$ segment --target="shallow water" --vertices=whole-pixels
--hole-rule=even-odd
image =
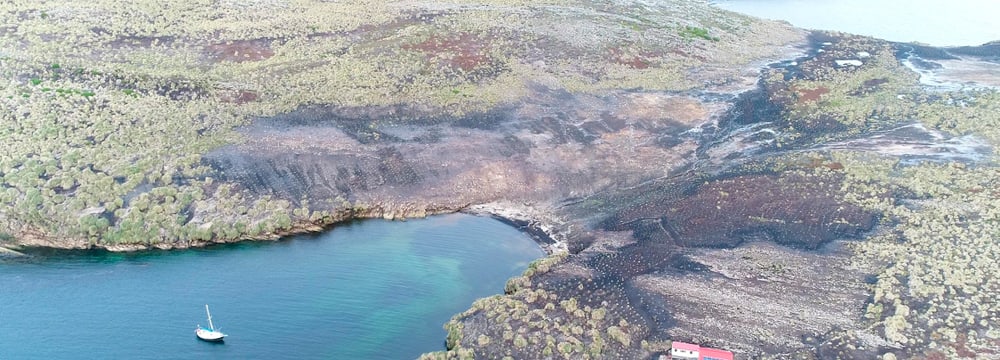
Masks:
[[[871,36],[897,42],[920,42],[936,46],[975,46],[1000,39],[1000,27],[995,19],[1000,12],[1000,0],[967,0],[959,1],[937,0],[839,0],[835,1],[821,0],[714,0],[715,4],[726,9],[764,18],[788,21],[798,27],[822,30],[833,30]]]
[[[316,236],[302,236],[275,243],[248,243],[203,249],[135,254],[73,253],[41,255],[28,259],[0,260],[0,359],[64,359],[87,358],[128,359],[403,359],[442,349],[445,332],[441,327],[451,316],[468,308],[474,299],[502,292],[505,280],[522,272],[529,262],[544,255],[537,245],[524,233],[493,219],[458,214],[402,222],[368,221],[347,224]],[[215,325],[230,335],[222,346],[198,341],[193,334],[196,324],[206,324],[204,306],[210,304]]]

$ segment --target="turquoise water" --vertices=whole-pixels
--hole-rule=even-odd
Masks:
[[[505,280],[522,272],[529,262],[544,255],[537,245],[524,233],[493,219],[458,214],[401,222],[367,221],[348,224],[314,236],[302,236],[275,243],[249,243],[179,251],[150,252],[139,254],[81,253],[48,254],[27,259],[0,260],[0,359],[409,359],[428,351],[442,350],[445,333],[441,326],[454,314],[466,310],[474,299],[502,292]],[[215,325],[230,336],[222,346],[195,340],[195,325],[207,324],[203,304],[210,304]]]

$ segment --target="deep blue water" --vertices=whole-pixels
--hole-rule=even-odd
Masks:
[[[236,244],[199,249],[128,254],[98,253],[63,253],[16,260],[0,260],[0,359],[411,359],[424,352],[443,349],[444,331],[441,326],[453,315],[468,308],[474,299],[502,292],[505,280],[522,272],[529,262],[544,255],[530,237],[494,219],[460,215],[448,215],[402,222],[366,221],[342,225],[320,235],[295,237],[278,242]],[[198,341],[193,334],[197,324],[206,324],[203,304],[210,304],[215,325],[230,335],[222,346]]]

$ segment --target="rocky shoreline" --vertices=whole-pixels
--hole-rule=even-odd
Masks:
[[[355,211],[351,209],[337,213],[332,217],[332,221],[327,223],[302,222],[292,224],[289,228],[270,233],[263,234],[259,237],[232,239],[215,239],[207,241],[201,241],[141,244],[114,244],[86,243],[82,241],[72,241],[58,240],[42,237],[24,237],[18,238],[18,242],[2,249],[16,254],[16,250],[30,252],[41,249],[64,250],[104,250],[112,252],[129,252],[151,250],[177,250],[246,241],[278,241],[292,236],[315,233],[324,232],[343,223],[358,220],[374,219],[395,220],[403,221],[431,216],[466,211],[462,208],[440,208],[431,206],[427,208],[415,209],[411,206],[394,209],[386,209],[379,207],[367,208],[362,211]],[[553,252],[546,246],[558,244],[546,237],[533,237],[549,253]],[[529,224],[524,227],[526,231],[544,236],[544,230]],[[495,213],[477,209],[470,212],[479,215],[492,215]],[[498,219],[511,223],[519,220],[508,220],[497,215]],[[503,210],[496,209],[497,213]]]

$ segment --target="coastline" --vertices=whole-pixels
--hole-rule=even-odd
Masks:
[[[498,202],[489,204],[473,205],[452,208],[430,207],[426,209],[391,210],[376,206],[360,211],[346,210],[338,213],[333,221],[324,223],[304,222],[295,223],[290,228],[256,237],[202,241],[143,244],[122,244],[114,245],[92,244],[81,245],[77,242],[47,241],[23,241],[12,247],[0,245],[0,255],[22,256],[35,250],[78,250],[82,251],[101,250],[112,252],[137,252],[157,250],[182,250],[190,248],[201,248],[216,245],[253,241],[278,241],[298,235],[321,233],[327,231],[347,222],[379,219],[393,221],[403,221],[453,213],[465,213],[476,216],[490,217],[509,225],[530,236],[534,241],[548,256],[566,250],[565,236],[556,230],[557,225],[539,219],[552,219],[527,206],[518,207],[511,203]]]
[[[18,126],[0,146],[0,206],[0,235],[29,246],[116,251],[178,249],[241,241],[279,241],[287,236],[322,231],[351,220],[415,218],[462,211],[496,218],[532,235],[549,256],[509,283],[505,294],[479,301],[449,324],[449,351],[524,358],[544,356],[646,358],[669,350],[668,339],[708,341],[746,356],[937,357],[989,349],[997,324],[976,309],[1000,310],[967,289],[987,289],[1000,272],[996,258],[995,186],[1000,180],[992,150],[1000,141],[1000,95],[992,87],[927,89],[920,80],[995,83],[988,60],[974,65],[928,56],[941,49],[924,48],[900,64],[901,45],[864,36],[806,31],[713,8],[704,3],[675,1],[631,7],[584,2],[575,7],[548,5],[521,7],[487,1],[479,7],[450,6],[374,9],[339,2],[316,5],[378,15],[371,25],[296,17],[317,12],[258,4],[239,10],[290,25],[277,39],[261,28],[229,32],[168,28],[172,36],[148,38],[116,28],[97,37],[81,14],[63,11],[58,20],[96,45],[79,52],[80,44],[24,38],[0,30],[0,39],[24,46],[24,55],[0,57],[0,71],[14,80],[1,98]],[[31,20],[19,23],[18,33],[50,33],[49,12],[18,3]],[[822,253],[823,246],[845,239],[862,239],[842,253]],[[84,109],[100,121],[63,124]],[[198,21],[227,15],[204,10],[181,19]],[[971,252],[971,264],[938,255]],[[568,32],[548,26],[554,21],[572,23]],[[738,303],[712,295],[724,287]],[[938,73],[915,74],[911,65]],[[955,273],[956,263],[975,270]],[[100,0],[95,7],[122,5]],[[50,57],[59,45],[66,55]]]
[[[25,256],[25,254],[15,250],[4,247],[6,246],[0,245],[0,258],[7,257],[20,257]]]

